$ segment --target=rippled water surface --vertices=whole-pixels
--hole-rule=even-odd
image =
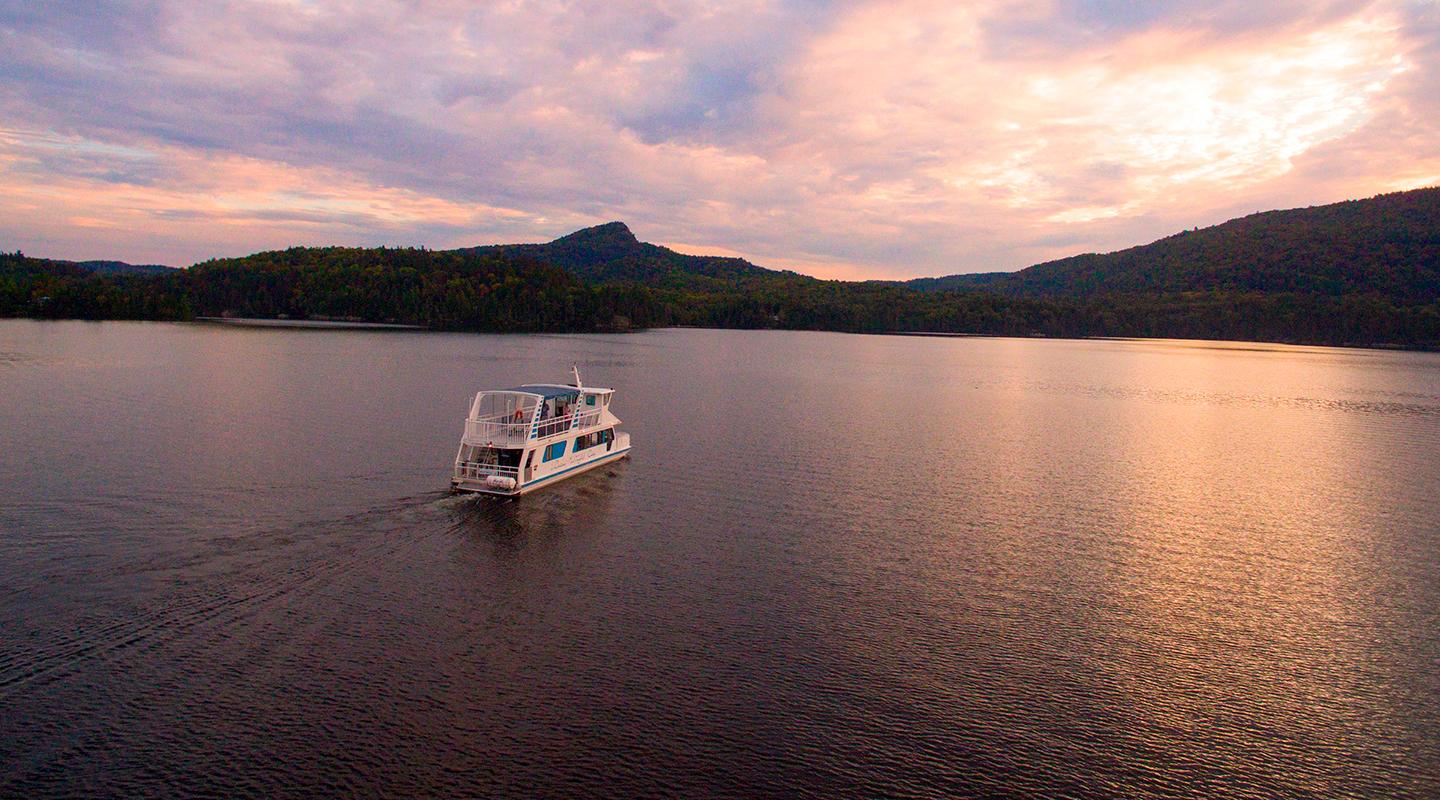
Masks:
[[[1440,782],[1440,355],[1202,343],[872,337],[809,333],[670,330],[620,336],[500,336],[240,329],[187,325],[0,321],[0,795],[280,795],[723,796],[1438,797]],[[635,438],[634,458],[510,503],[453,496],[444,491],[469,394],[480,388],[562,378],[573,360],[589,381],[618,388],[615,409]]]

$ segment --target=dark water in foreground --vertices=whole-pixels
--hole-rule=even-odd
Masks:
[[[1437,355],[1190,343],[897,338],[773,332],[663,331],[625,336],[534,337],[229,329],[185,325],[0,322],[0,796],[76,794],[644,796],[1025,796],[1440,797],[1440,359]],[[561,378],[572,359],[594,383],[617,387],[616,409],[635,438],[635,458],[509,504],[450,496],[444,490],[469,393],[482,387]]]

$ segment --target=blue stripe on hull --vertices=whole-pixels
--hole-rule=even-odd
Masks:
[[[533,480],[518,487],[517,490],[522,490],[562,476],[575,470],[597,466],[612,460],[616,460],[629,451],[629,447],[594,460],[568,468],[557,473]]]

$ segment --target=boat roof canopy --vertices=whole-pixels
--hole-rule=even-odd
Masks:
[[[572,396],[582,391],[591,394],[610,394],[614,390],[595,387],[579,387],[567,385],[543,384],[530,384],[499,391],[538,395],[546,399],[550,399],[559,397]]]

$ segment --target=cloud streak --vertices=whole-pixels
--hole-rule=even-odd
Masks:
[[[0,6],[0,240],[39,254],[177,263],[299,243],[462,245],[545,239],[606,219],[626,219],[643,238],[744,254],[760,263],[828,276],[892,277],[1012,268],[1072,252],[1120,247],[1261,208],[1326,202],[1434,182],[1440,174],[1439,21],[1431,3],[1054,3],[827,2],[381,2],[255,0],[222,6],[139,0],[127,3]]]

